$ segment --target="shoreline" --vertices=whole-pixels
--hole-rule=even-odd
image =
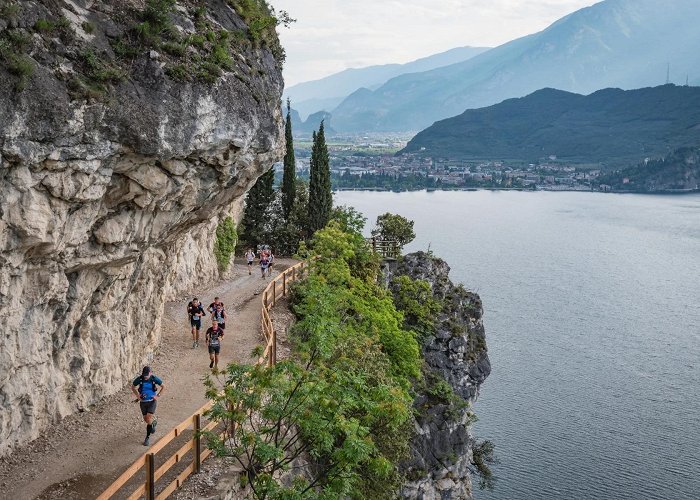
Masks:
[[[631,194],[654,195],[680,195],[678,196],[700,193],[700,188],[696,189],[678,190],[642,191],[620,190],[610,190],[606,191],[596,190],[570,189],[539,189],[517,188],[506,188],[468,187],[460,188],[456,187],[454,188],[426,188],[397,190],[382,188],[333,188],[332,192],[350,192],[354,191],[363,192],[389,192],[396,193],[419,192],[458,191],[470,192],[483,191],[504,191],[527,192],[573,192],[588,193],[611,194]]]

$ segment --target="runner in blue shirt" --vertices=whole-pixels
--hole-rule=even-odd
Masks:
[[[144,420],[147,425],[146,430],[147,433],[143,445],[148,447],[151,434],[155,433],[157,422],[155,415],[157,405],[157,401],[164,389],[164,385],[161,379],[153,375],[149,366],[143,366],[142,374],[133,381],[131,389],[135,396],[137,396],[140,403],[140,407]]]

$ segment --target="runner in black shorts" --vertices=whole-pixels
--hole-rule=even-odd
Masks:
[[[212,323],[212,327],[208,328],[206,332],[206,338],[210,360],[210,368],[218,369],[218,363],[221,341],[224,335],[224,331],[218,325],[218,323],[215,319]]]
[[[192,338],[193,341],[192,348],[198,347],[199,333],[201,329],[201,320],[205,313],[201,303],[198,300],[195,296],[192,301],[188,303],[187,310],[190,318]]]
[[[155,433],[157,422],[155,415],[157,405],[157,401],[164,389],[164,385],[161,379],[153,375],[149,366],[143,366],[142,374],[133,381],[131,388],[132,392],[138,397],[139,402],[144,421],[147,425],[146,430],[146,437],[143,443],[144,446],[148,446],[151,434]]]

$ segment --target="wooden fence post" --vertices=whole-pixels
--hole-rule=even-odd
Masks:
[[[146,500],[155,500],[155,455],[152,453],[148,453],[146,456]]]
[[[201,414],[196,414],[194,417],[194,432],[195,446],[194,455],[195,473],[200,473],[201,469],[201,438],[200,434],[201,428]]]
[[[264,304],[267,309],[268,306],[268,294],[267,290],[265,290],[264,297]]]
[[[272,305],[275,306],[276,302],[276,285],[277,281],[273,279],[272,284]]]
[[[287,288],[287,272],[285,271],[282,276],[283,276],[283,296],[285,296],[286,298]]]
[[[270,359],[271,361],[271,367],[275,365],[276,364],[277,350],[277,337],[276,328],[275,330],[273,326],[272,335],[272,346]]]

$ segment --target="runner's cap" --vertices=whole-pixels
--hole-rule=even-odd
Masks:
[[[151,371],[151,370],[150,366],[144,366],[142,372],[142,376],[144,377],[150,375]]]

